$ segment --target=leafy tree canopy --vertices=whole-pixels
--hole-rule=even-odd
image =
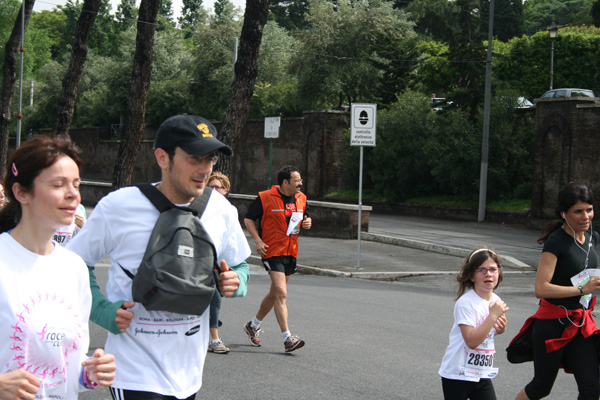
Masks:
[[[374,101],[378,98],[377,90],[380,70],[374,65],[385,61],[375,49],[386,45],[393,46],[401,46],[403,42],[414,38],[413,24],[409,21],[405,12],[393,8],[391,3],[379,0],[341,0],[336,4],[315,0],[310,3],[310,11],[307,15],[308,28],[298,33],[301,45],[294,59],[292,71],[299,77],[301,97],[306,101],[303,108],[337,107],[357,101]]]
[[[275,21],[280,26],[289,31],[293,32],[297,30],[301,30],[307,28],[307,22],[305,16],[309,8],[309,0],[275,0],[271,1],[269,19]]]
[[[506,53],[498,57],[494,64],[494,80],[501,82],[503,87],[519,88],[522,95],[531,99],[539,97],[549,88],[550,72],[551,40],[547,32],[542,31],[530,36],[512,39]],[[598,82],[597,62],[598,52],[600,45],[600,29],[593,27],[561,28],[555,40],[554,63],[554,87],[578,87],[596,90],[600,89]]]
[[[237,13],[230,15],[222,14],[219,18],[215,15],[209,17],[207,23],[198,25],[193,36],[194,55],[195,59],[190,71],[192,76],[190,100],[194,110],[198,110],[199,115],[212,119],[222,119],[225,114],[233,76],[234,40],[240,35],[241,23],[236,17]]]
[[[299,45],[298,40],[291,35],[289,31],[281,27],[274,21],[270,21],[265,25],[262,41],[261,50],[258,61],[258,75],[252,102],[250,116],[254,118],[263,118],[269,116],[300,116],[303,110],[299,107],[298,88],[298,79],[289,71],[292,60]]]
[[[591,11],[592,10],[593,0],[529,0],[524,3],[525,31],[526,34],[532,35],[539,31],[544,31],[554,22],[559,25],[589,25],[593,23]]]

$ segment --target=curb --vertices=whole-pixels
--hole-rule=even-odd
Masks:
[[[456,275],[457,271],[413,271],[391,272],[347,272],[298,264],[297,266],[298,272],[305,274],[324,276],[346,278],[352,278],[382,281],[395,281],[407,278],[421,276],[451,276]],[[248,259],[248,263],[262,268],[261,258],[257,256],[251,255]],[[504,271],[504,274],[526,274],[532,272],[532,267],[528,270],[512,271]]]
[[[298,264],[297,266],[298,272],[315,275],[324,276],[362,279],[384,281],[394,281],[406,278],[418,276],[455,275],[457,271],[415,271],[383,272],[347,272]],[[410,248],[463,258],[468,256],[472,252],[470,250],[454,247],[395,237],[385,235],[362,232],[361,235],[362,240],[397,246]],[[535,271],[535,268],[520,261],[511,256],[502,256],[503,267],[508,267],[517,271],[504,271],[504,273],[524,273]],[[251,255],[248,260],[253,259],[253,264],[262,266],[261,258],[257,256]]]
[[[384,235],[361,232],[361,239],[380,243],[410,248],[442,254],[466,258],[471,252],[471,250],[447,246],[440,245],[424,242],[414,240],[395,237]],[[504,267],[509,267],[514,269],[528,271],[535,270],[534,268],[518,260],[511,256],[503,256],[502,259]]]

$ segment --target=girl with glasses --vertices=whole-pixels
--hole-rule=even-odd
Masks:
[[[442,361],[439,373],[442,378],[442,387],[445,400],[463,400],[470,399],[495,400],[496,396],[491,379],[497,375],[499,369],[494,367],[495,348],[494,343],[494,335],[503,333],[506,328],[507,322],[505,314],[509,309],[503,301],[494,293],[503,278],[500,256],[492,249],[484,247],[473,251],[460,266],[460,271],[457,277],[458,285],[458,293],[454,310],[454,323],[449,336],[449,343]]]

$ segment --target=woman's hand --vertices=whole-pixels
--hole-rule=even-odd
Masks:
[[[584,294],[585,295],[590,294],[599,289],[600,289],[600,277],[591,277],[589,281],[584,285],[582,286],[582,290]]]
[[[81,215],[76,214],[74,217],[74,222],[77,227],[82,228],[85,223],[85,221]]]
[[[82,362],[82,366],[84,367],[84,373],[86,373],[90,381],[97,382],[99,386],[108,387],[112,385],[115,375],[116,368],[115,357],[111,354],[105,354],[103,349],[96,349],[92,357]]]
[[[7,400],[20,399],[27,400],[34,400],[35,396],[38,392],[41,380],[32,374],[20,368],[19,370],[13,371],[6,374],[0,374],[0,400]]]
[[[125,301],[122,305],[116,312],[116,323],[121,332],[125,332],[130,325],[132,320],[134,316],[133,312],[128,310],[135,306],[135,302],[129,302]]]

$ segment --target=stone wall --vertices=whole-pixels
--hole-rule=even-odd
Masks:
[[[300,169],[304,182],[304,191],[309,199],[318,200],[323,198],[325,194],[338,190],[342,182],[342,166],[347,150],[344,135],[349,129],[350,113],[341,111],[306,111],[302,118],[285,118],[281,120],[280,137],[272,140],[264,139],[264,120],[249,120],[242,133],[239,146],[234,157],[234,171],[232,175],[232,193],[255,195],[259,191],[269,187],[269,145],[273,146],[271,184],[276,184],[276,171],[284,164],[294,164]],[[600,153],[600,105],[597,98],[565,98],[561,99],[537,99],[535,114],[536,127],[533,159],[532,211],[526,218],[530,220],[544,221],[553,216],[553,208],[559,188],[570,181],[579,181],[589,185],[600,196],[600,171],[597,167],[597,160]],[[109,192],[119,141],[112,139],[109,128],[71,129],[71,135],[76,143],[83,149],[84,157],[82,195],[82,202],[87,205],[95,205],[98,199]],[[134,167],[133,182],[159,181],[160,175],[153,153],[153,139],[158,127],[147,127]],[[214,123],[219,129],[221,123]]]
[[[598,166],[598,156],[600,152],[600,133],[598,129],[600,125],[600,105],[595,98],[563,98],[559,99],[537,99],[535,120],[536,125],[533,172],[532,205],[531,211],[532,217],[542,217],[555,216],[554,208],[559,188],[571,181],[577,181],[588,185],[600,197],[600,170]]]
[[[289,164],[299,167],[304,183],[304,191],[309,199],[322,198],[326,194],[341,188],[341,178],[342,166],[345,156],[344,132],[349,130],[350,117],[349,113],[340,111],[316,111],[305,112],[303,118],[282,118],[279,139],[264,139],[264,120],[252,120],[247,123],[239,142],[241,147],[236,149],[235,164],[232,182],[232,193],[254,194],[269,187],[269,147],[272,140],[272,155],[271,184],[276,184],[276,174],[280,167]],[[218,169],[218,163],[214,168]]]
[[[343,239],[356,239],[358,235],[358,229],[359,209],[358,205],[326,202],[320,201],[308,200],[309,209],[313,224],[311,230],[302,230],[302,235],[307,236],[327,237]],[[229,194],[229,201],[238,209],[238,215],[243,228],[244,226],[244,215],[249,205],[256,197],[256,195],[249,195]],[[361,228],[363,232],[367,232],[370,214],[373,207],[363,205],[360,211]]]
[[[350,113],[339,111],[316,111],[304,113],[303,118],[282,118],[279,139],[264,139],[264,120],[249,120],[244,129],[234,156],[234,171],[231,177],[233,193],[246,194],[254,194],[269,187],[269,141],[272,140],[272,184],[276,184],[276,173],[282,165],[291,164],[299,168],[304,182],[303,190],[310,199],[322,199],[325,194],[340,189],[342,182],[341,173],[347,145],[344,141],[344,133],[349,130]],[[82,202],[87,205],[95,205],[101,194],[110,191],[109,184],[112,180],[113,170],[120,141],[110,138],[110,130],[102,128],[71,129],[71,137],[83,149],[84,163],[81,173],[83,182],[82,189]],[[135,163],[132,182],[151,182],[160,180],[160,173],[154,157],[153,146],[157,127],[146,127]],[[218,130],[222,125],[218,122],[214,122]]]

